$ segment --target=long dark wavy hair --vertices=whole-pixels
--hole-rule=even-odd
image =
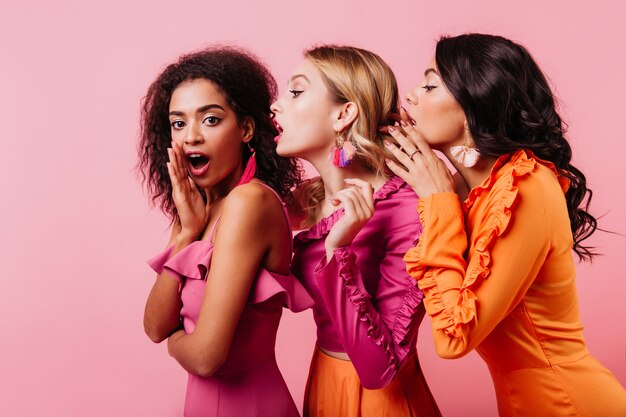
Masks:
[[[158,205],[173,222],[178,215],[172,197],[172,187],[166,165],[168,158],[167,150],[171,145],[171,129],[168,116],[170,101],[173,91],[183,82],[196,79],[205,79],[213,82],[223,94],[240,122],[245,118],[252,118],[255,124],[254,135],[249,144],[256,152],[257,169],[255,177],[263,181],[284,197],[289,196],[291,189],[301,183],[301,170],[295,158],[283,158],[277,154],[274,139],[278,133],[272,119],[273,115],[270,110],[271,103],[275,100],[277,92],[277,84],[270,72],[256,56],[245,50],[230,46],[216,46],[181,56],[178,61],[168,66],[150,86],[141,106],[141,133],[138,146],[139,162],[137,167],[142,174],[143,183],[147,190],[153,204]],[[247,162],[251,154],[247,145],[242,144],[243,165]]]
[[[588,211],[592,191],[586,187],[586,179],[582,172],[571,164],[572,150],[564,135],[566,127],[556,109],[555,98],[544,75],[528,51],[522,46],[500,36],[471,33],[453,37],[443,37],[437,42],[435,58],[441,78],[449,91],[464,110],[470,132],[481,154],[496,157],[522,149],[529,149],[539,158],[552,162],[562,174],[570,180],[570,186],[565,196],[574,240],[574,250],[581,260],[591,260],[595,253],[592,247],[584,246],[580,243],[589,237],[597,228],[597,220]]]

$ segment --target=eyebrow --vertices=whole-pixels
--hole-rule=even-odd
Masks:
[[[430,73],[434,73],[435,75],[439,75],[437,71],[433,68],[429,68],[424,71],[424,76],[426,76]]]
[[[288,81],[288,83],[293,81],[298,78],[304,78],[309,84],[311,83],[307,76],[303,74],[294,74]]]
[[[204,106],[200,107],[195,111],[198,113],[202,113],[212,109],[215,108],[222,109],[220,110],[225,111],[225,109],[221,106],[217,104],[209,104]],[[182,116],[184,115],[184,112],[176,111],[171,111],[170,110],[169,115]]]

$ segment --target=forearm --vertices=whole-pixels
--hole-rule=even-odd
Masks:
[[[179,278],[167,269],[160,265],[160,271],[151,290],[146,303],[144,315],[144,328],[146,333],[153,342],[158,343],[164,340],[173,332],[181,326],[180,321],[180,310],[182,305],[180,298],[180,285]],[[172,239],[169,252],[167,257],[170,258],[190,244],[193,240],[180,234]]]
[[[184,369],[190,373],[204,377],[209,377],[215,374],[215,373],[225,361],[226,357],[220,354],[217,349],[211,349],[212,344],[202,339],[202,336],[194,333],[186,334],[183,330],[179,330],[170,336],[168,340],[168,352]]]
[[[364,288],[359,271],[355,264],[355,258],[348,248],[337,249],[327,262],[322,261],[315,272],[322,296],[336,331],[359,376],[362,385],[369,389],[378,389],[384,387],[394,378],[406,357],[410,346],[399,346],[395,344],[392,334],[373,305],[371,297]]]
[[[437,353],[444,358],[459,358],[477,347],[523,298],[528,288],[534,280],[549,250],[549,227],[536,227],[536,225],[550,225],[550,219],[546,218],[546,204],[541,193],[531,187],[528,194],[517,200],[517,188],[505,195],[495,194],[491,201],[507,198],[505,207],[494,204],[484,220],[474,225],[472,232],[472,245],[466,262],[464,257],[467,247],[467,238],[463,221],[463,216],[458,199],[448,194],[432,195],[419,208],[424,228],[420,244],[406,253],[407,269],[418,282],[425,295],[424,301],[426,309],[431,318]],[[516,202],[514,214],[508,210]]]

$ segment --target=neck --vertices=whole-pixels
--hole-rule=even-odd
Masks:
[[[239,181],[243,173],[243,168],[240,161],[238,166],[228,175],[222,180],[218,183],[211,187],[204,189],[208,200],[209,205],[213,205],[220,200],[228,195],[235,187]]]
[[[334,207],[331,206],[329,199],[338,192],[348,187],[344,180],[350,178],[360,179],[369,183],[376,189],[380,188],[386,181],[387,179],[377,174],[364,166],[356,160],[346,167],[338,167],[328,161],[327,156],[317,158],[310,158],[308,160],[318,172],[324,184],[325,200],[321,208],[321,213],[323,217],[333,211]]]

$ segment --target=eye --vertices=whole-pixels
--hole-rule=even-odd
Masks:
[[[210,126],[214,126],[214,125],[218,124],[221,119],[215,116],[208,116],[203,119],[203,123]]]
[[[429,92],[434,89],[438,87],[432,85],[428,85],[428,84],[421,87],[423,88],[427,91],[425,92]]]
[[[185,125],[185,124],[186,123],[181,120],[175,120],[171,122],[171,126],[174,130],[178,130],[182,129]]]
[[[295,98],[299,96],[303,91],[304,90],[290,90],[288,91],[292,94],[292,98]]]

